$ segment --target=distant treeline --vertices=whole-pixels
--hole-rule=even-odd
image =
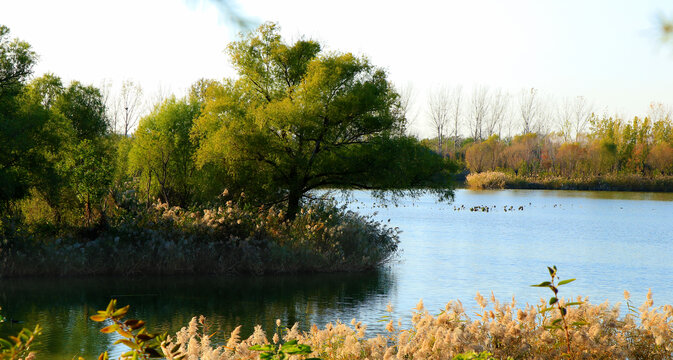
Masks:
[[[455,145],[452,138],[444,143],[443,155],[456,159],[469,173],[477,173],[489,171],[501,171],[520,178],[543,177],[557,177],[573,179],[612,175],[638,175],[644,178],[673,175],[673,123],[670,113],[663,113],[659,118],[635,118],[628,120],[615,117],[591,115],[589,119],[589,130],[578,135],[572,140],[557,131],[547,134],[527,133],[504,139],[495,134],[482,141],[475,141],[471,138],[459,138]],[[422,141],[430,148],[437,149],[436,139]]]

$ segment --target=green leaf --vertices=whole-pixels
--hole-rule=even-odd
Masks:
[[[548,287],[552,284],[548,281],[546,281],[539,284],[535,285],[531,285],[529,286],[536,287]]]
[[[298,344],[296,340],[293,340],[291,345],[289,341],[281,346],[281,351],[285,352],[287,354],[309,354],[312,352],[310,346],[302,344]]]
[[[583,302],[570,302],[565,305],[567,306],[575,306],[583,304]]]
[[[558,325],[562,320],[561,318],[557,319],[554,319],[556,320],[552,321],[551,325],[554,326]]]
[[[549,307],[545,308],[541,310],[540,309],[540,313],[544,313],[555,309],[554,307]]]
[[[276,350],[275,346],[270,344],[266,344],[268,345],[254,345],[248,348],[251,350],[258,351],[272,352],[275,352]]]
[[[116,341],[112,344],[123,344],[132,349],[139,350],[141,349],[139,345],[130,341],[126,339],[120,339]]]
[[[112,313],[111,317],[123,317],[128,311],[130,307],[130,305],[128,305],[124,307],[119,309]]]
[[[550,276],[554,277],[552,276],[554,276],[556,271],[555,272],[555,268],[553,269],[550,267],[548,267],[548,269]]]
[[[553,297],[549,299],[549,305],[553,305],[558,302],[558,298],[554,297]]]
[[[558,286],[564,285],[572,282],[576,280],[577,279],[573,278],[571,279],[563,280],[558,283]]]

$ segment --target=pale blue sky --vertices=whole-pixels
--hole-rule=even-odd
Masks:
[[[658,30],[658,15],[673,16],[673,1],[546,1],[542,0],[414,1],[385,1],[247,0],[238,2],[242,11],[260,21],[278,21],[287,39],[295,39],[303,35],[322,41],[329,50],[349,51],[368,56],[374,64],[387,68],[392,81],[399,84],[412,83],[417,93],[417,134],[430,134],[424,123],[425,95],[428,89],[438,86],[462,86],[486,85],[515,93],[524,88],[534,87],[555,98],[586,96],[598,111],[618,112],[626,116],[645,114],[651,101],[673,104],[673,44],[661,44]],[[132,79],[140,83],[149,95],[159,88],[180,94],[199,77],[220,79],[234,74],[223,51],[237,31],[218,14],[216,8],[207,2],[176,0],[127,0],[105,1],[81,0],[4,0],[0,6],[0,23],[10,26],[13,35],[29,42],[41,56],[37,74],[50,70],[67,80],[75,79],[96,84],[107,78],[118,84],[124,79]]]

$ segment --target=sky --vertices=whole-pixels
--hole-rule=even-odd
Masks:
[[[673,42],[665,43],[660,39],[659,18],[673,18],[673,3],[669,0],[610,1],[542,0],[401,1],[355,0],[330,1],[308,0],[228,0],[238,13],[255,25],[269,20],[278,23],[284,38],[290,41],[305,37],[320,41],[327,50],[353,53],[368,57],[374,65],[387,69],[391,82],[414,90],[413,132],[423,137],[432,135],[427,118],[427,94],[441,87],[463,86],[467,93],[474,86],[486,86],[513,94],[510,104],[516,107],[517,95],[522,89],[536,88],[547,97],[558,100],[584,95],[598,112],[617,113],[625,117],[645,114],[651,101],[673,105]],[[67,81],[75,80],[100,86],[105,80],[118,88],[125,79],[141,84],[148,99],[159,92],[183,95],[192,83],[201,78],[221,79],[236,76],[223,49],[244,30],[229,19],[232,9],[222,11],[215,0],[0,0],[0,23],[9,27],[13,36],[29,42],[40,57],[34,73],[52,72]]]

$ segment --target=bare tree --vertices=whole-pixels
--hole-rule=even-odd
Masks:
[[[673,118],[673,112],[670,106],[662,103],[651,102],[649,108],[647,116],[650,120],[654,122],[661,121],[668,122],[670,123]]]
[[[399,110],[401,114],[405,119],[405,127],[407,131],[410,129],[417,119],[417,115],[415,111],[413,111],[413,107],[416,97],[416,93],[411,83],[406,83],[408,84],[398,87],[399,101]]]
[[[441,87],[431,92],[428,98],[428,106],[430,119],[430,123],[437,136],[438,142],[438,153],[443,155],[443,141],[447,126],[448,126],[450,109],[449,93],[446,87]]]
[[[564,143],[570,142],[571,138],[573,119],[573,105],[571,100],[566,97],[561,103],[558,108],[557,113],[558,123],[559,127],[559,131],[562,137]]]
[[[117,121],[118,117],[116,115],[116,105],[113,100],[112,91],[113,84],[111,80],[105,79],[101,83],[100,87],[103,103],[105,107],[105,115],[109,130],[111,133],[115,133],[117,129]]]
[[[490,101],[489,112],[487,116],[485,130],[485,137],[488,137],[494,134],[501,135],[503,125],[507,112],[509,104],[509,95],[500,89],[498,89],[493,92],[489,98]]]
[[[583,96],[579,96],[574,99],[572,110],[573,120],[573,129],[576,141],[578,141],[581,135],[584,131],[588,123],[592,113],[592,107]]]
[[[470,103],[470,108],[469,127],[471,135],[475,140],[482,140],[483,138],[484,123],[489,110],[489,89],[485,86],[479,86],[474,88]]]
[[[146,107],[149,111],[158,105],[160,105],[167,99],[171,96],[170,88],[165,87],[160,84],[156,89],[152,95],[148,98],[148,102]]]
[[[534,124],[533,132],[534,132],[542,136],[548,135],[552,130],[554,121],[556,114],[554,102],[554,98],[548,97],[543,99],[541,97],[538,102],[538,112],[537,120]]]
[[[120,126],[124,136],[129,136],[130,132],[134,129],[137,124],[142,111],[143,101],[142,97],[143,93],[141,87],[129,80],[123,82],[117,104],[117,108],[115,113],[118,118],[114,121]]]
[[[462,123],[462,105],[463,99],[462,90],[462,86],[459,85],[452,89],[450,93],[450,119],[449,123],[450,125],[450,129],[449,133],[453,136],[453,149],[454,153],[457,151],[458,135],[461,123]]]
[[[533,132],[535,128],[539,110],[539,103],[537,93],[539,92],[534,88],[527,90],[522,90],[521,92],[519,104],[520,106],[520,113],[522,121],[522,130],[524,134]]]

